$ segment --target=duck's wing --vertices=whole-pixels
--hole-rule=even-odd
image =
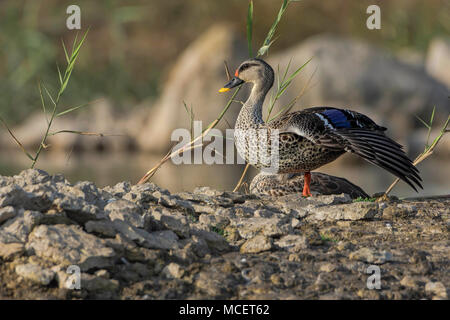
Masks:
[[[360,156],[364,159],[390,172],[410,185],[413,189],[417,191],[416,186],[422,188],[419,172],[404,152],[401,145],[389,138],[384,133],[386,128],[379,126],[367,116],[353,111],[327,107],[315,107],[296,112],[290,113],[269,124],[270,127],[278,129],[280,134],[294,134],[299,135],[319,145],[335,150],[343,150],[354,153]]]

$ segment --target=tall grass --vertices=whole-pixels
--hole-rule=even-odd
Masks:
[[[70,54],[69,54],[63,40],[62,45],[66,60],[66,66],[64,72],[62,73],[58,65],[57,67],[59,84],[59,90],[53,95],[44,83],[38,82],[38,88],[40,97],[40,101],[47,125],[45,132],[38,147],[33,156],[23,145],[8,126],[5,120],[0,117],[0,120],[7,130],[10,135],[24,153],[31,161],[31,168],[34,168],[42,151],[48,147],[47,142],[48,137],[54,135],[61,133],[74,133],[88,135],[101,135],[101,134],[81,132],[72,130],[62,130],[55,132],[50,131],[55,118],[65,115],[86,106],[86,104],[60,111],[60,106],[61,98],[67,88],[78,57],[82,46],[86,39],[89,29],[84,34],[80,41],[77,41],[78,36],[75,37]],[[47,108],[48,100],[50,103],[50,117],[48,117],[49,109]]]

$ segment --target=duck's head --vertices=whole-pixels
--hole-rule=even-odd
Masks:
[[[271,66],[264,61],[260,59],[254,58],[245,61],[236,69],[234,77],[218,91],[221,92],[226,92],[235,87],[236,87],[245,82],[252,82],[250,83],[261,85],[261,87],[268,90],[273,85],[274,77],[274,72]]]

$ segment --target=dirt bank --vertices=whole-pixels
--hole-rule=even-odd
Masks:
[[[270,198],[199,188],[193,192],[173,194],[153,184],[134,186],[124,182],[101,189],[90,182],[71,184],[62,176],[51,176],[40,170],[27,170],[14,177],[0,177],[0,299],[72,299],[76,298],[135,299],[256,299],[448,299],[450,279],[448,271],[449,253],[449,226],[450,198],[446,197],[378,202],[355,202],[346,195],[320,196],[306,199],[296,196]],[[81,289],[69,289],[69,279],[78,273],[67,273],[69,265],[80,271]],[[380,289],[368,289],[377,285],[377,270],[379,270]]]

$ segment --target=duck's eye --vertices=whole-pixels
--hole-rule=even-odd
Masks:
[[[249,68],[251,66],[249,64],[246,64],[242,65],[239,69],[239,73]]]
[[[244,64],[240,67],[238,71],[239,71],[239,73],[249,68],[254,66],[258,66],[258,64],[254,63],[246,63]]]

